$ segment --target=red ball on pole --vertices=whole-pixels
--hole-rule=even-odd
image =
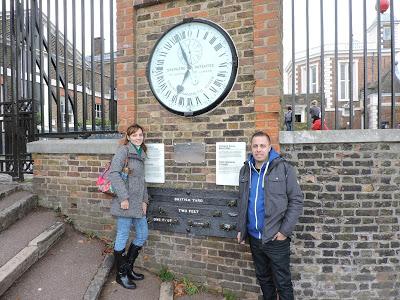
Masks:
[[[389,0],[380,0],[380,13],[382,13],[386,12],[390,5],[390,4]],[[377,10],[377,7],[376,8]]]

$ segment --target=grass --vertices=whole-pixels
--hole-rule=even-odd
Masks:
[[[164,282],[167,281],[173,281],[175,279],[175,275],[170,271],[168,269],[166,266],[162,266],[159,272],[158,273],[159,278]]]
[[[236,300],[237,298],[237,297],[233,292],[228,290],[224,290],[224,291],[223,295],[225,300]]]
[[[190,296],[197,294],[200,290],[199,286],[186,277],[183,277],[181,281],[183,283],[186,294]]]

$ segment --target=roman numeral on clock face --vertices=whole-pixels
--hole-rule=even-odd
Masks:
[[[222,47],[222,46],[219,42],[218,44],[214,46],[215,51],[217,51],[221,49]]]

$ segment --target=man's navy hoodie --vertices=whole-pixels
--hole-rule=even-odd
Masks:
[[[271,149],[268,156],[268,161],[264,162],[260,170],[255,169],[255,160],[252,154],[250,154],[247,162],[250,169],[250,187],[249,196],[247,225],[248,233],[253,237],[261,240],[264,226],[264,218],[265,214],[264,201],[265,201],[264,196],[264,182],[265,178],[268,168],[269,164],[275,159],[281,157],[272,147]]]

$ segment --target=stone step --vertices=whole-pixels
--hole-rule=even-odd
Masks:
[[[22,300],[39,299],[43,300],[66,299],[82,299],[96,274],[104,259],[102,254],[104,249],[104,244],[100,241],[96,239],[89,239],[84,235],[76,231],[70,226],[65,224],[65,232],[61,240],[56,244],[36,263],[26,272],[3,294],[2,299],[17,299]]]
[[[34,264],[58,241],[65,231],[65,226],[63,222],[57,221],[43,231],[29,242],[25,247],[4,264],[0,268],[0,296],[4,294],[10,286]],[[3,244],[11,241],[4,240],[0,237],[1,244]],[[19,239],[18,234],[13,239]]]
[[[37,197],[30,193],[25,191],[15,191],[9,192],[5,191],[4,194],[5,195],[0,201],[0,233],[7,228],[15,222],[23,217],[30,212],[33,208],[37,206]]]
[[[35,237],[59,220],[53,211],[44,209],[37,208],[2,232],[0,234],[0,267],[2,266],[20,251]]]
[[[5,197],[17,191],[21,190],[21,188],[19,185],[15,184],[6,184],[0,183],[0,201]]]

